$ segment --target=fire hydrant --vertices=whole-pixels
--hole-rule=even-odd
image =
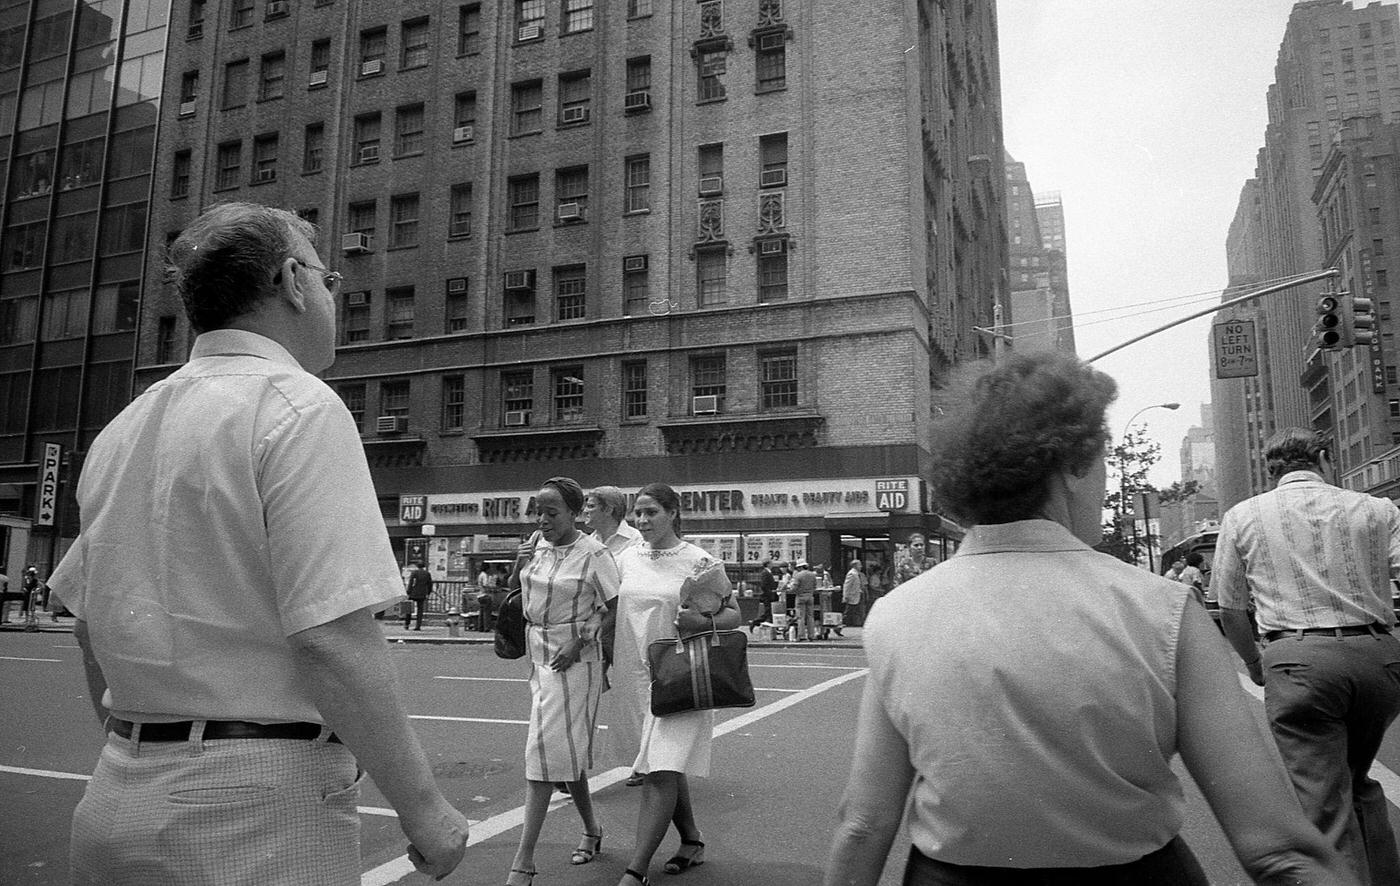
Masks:
[[[460,626],[462,621],[458,607],[449,607],[444,621],[448,627],[449,637],[456,637],[460,636]]]

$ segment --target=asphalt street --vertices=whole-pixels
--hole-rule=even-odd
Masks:
[[[751,662],[759,704],[753,709],[720,713],[712,777],[695,783],[695,803],[707,845],[707,863],[676,880],[690,885],[755,883],[802,886],[819,882],[849,761],[859,696],[864,684],[864,658],[859,648],[793,647],[753,648]],[[414,721],[447,796],[473,821],[472,845],[463,864],[445,884],[502,884],[515,846],[523,800],[522,747],[529,705],[525,664],[496,659],[487,645],[391,644]],[[79,653],[70,633],[0,633],[0,686],[7,715],[0,724],[0,884],[64,884],[69,820],[104,739],[86,696]],[[630,760],[611,756],[603,730],[603,757],[592,779],[605,835],[602,855],[592,864],[574,867],[567,862],[580,830],[578,818],[562,797],[546,823],[537,856],[539,886],[614,886],[627,862],[640,791],[623,785]],[[362,796],[364,886],[428,881],[413,872],[404,855],[405,842],[390,809],[371,782]],[[1184,833],[1217,884],[1247,884],[1209,810],[1188,780],[1189,815]],[[1377,769],[1393,800],[1400,796],[1400,742],[1392,733]],[[908,842],[898,841],[881,884],[897,884]],[[661,848],[653,868],[654,882],[674,882],[659,869],[675,843],[674,834]],[[1245,702],[1262,716],[1262,703],[1249,697]],[[1400,810],[1392,810],[1392,823],[1400,823]]]

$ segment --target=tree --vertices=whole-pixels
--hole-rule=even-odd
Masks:
[[[1164,504],[1176,502],[1185,502],[1200,492],[1201,488],[1199,482],[1195,480],[1176,481],[1159,493],[1159,500]]]
[[[1156,492],[1155,488],[1146,479],[1151,467],[1160,460],[1160,445],[1146,436],[1145,432],[1129,428],[1121,442],[1112,448],[1106,460],[1112,471],[1104,502],[1104,508],[1113,512],[1112,519],[1103,525],[1103,537],[1096,549],[1130,563],[1140,563],[1147,540],[1134,531],[1133,520],[1129,515],[1133,496],[1139,492]]]

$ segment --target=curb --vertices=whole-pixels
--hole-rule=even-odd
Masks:
[[[750,640],[747,646],[751,649],[770,649],[799,651],[805,649],[863,649],[863,644],[853,639],[845,642],[816,640],[799,643],[792,641],[787,642]],[[494,640],[491,636],[479,637],[451,637],[431,636],[419,637],[413,636],[385,635],[386,642],[393,644],[414,645],[494,645]]]

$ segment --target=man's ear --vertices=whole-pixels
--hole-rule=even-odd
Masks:
[[[305,312],[306,308],[306,295],[303,291],[296,272],[298,261],[294,258],[288,256],[283,262],[279,269],[276,281],[279,296],[288,302],[297,313]]]

